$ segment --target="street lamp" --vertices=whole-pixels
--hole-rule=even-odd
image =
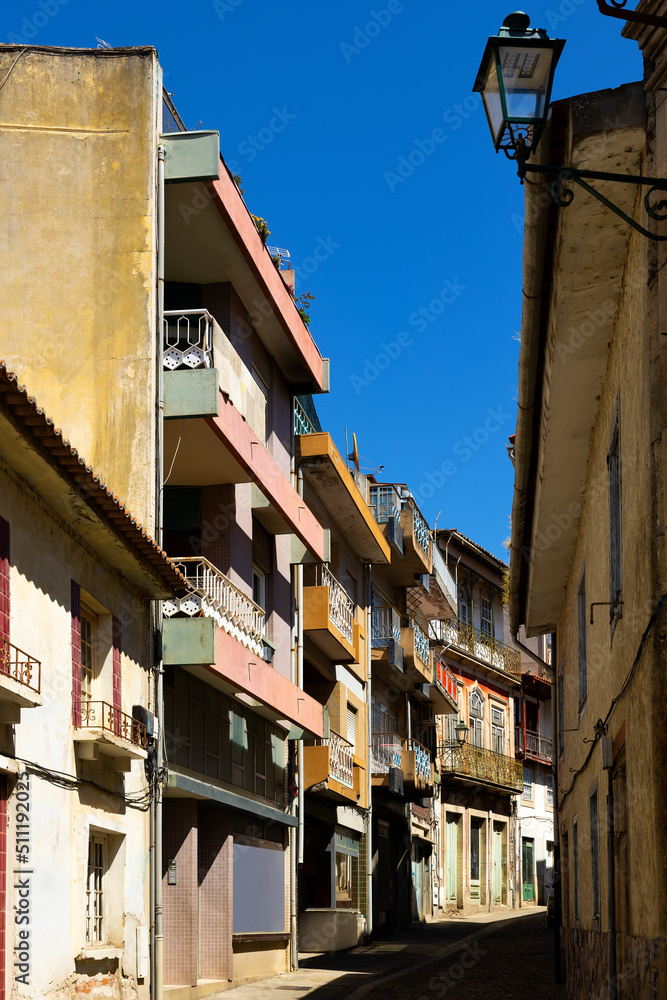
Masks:
[[[550,39],[544,29],[530,29],[530,18],[523,12],[513,12],[505,19],[498,35],[489,38],[473,90],[481,92],[496,151],[503,149],[510,158],[528,158],[537,145],[547,122],[555,67],[565,44],[564,40]]]
[[[446,751],[460,749],[466,744],[469,728],[463,720],[459,719],[458,723],[454,728],[456,739],[446,741],[438,746],[438,757],[443,757]]]
[[[574,200],[574,192],[566,185],[570,180],[582,187],[636,230],[648,238],[660,241],[667,240],[667,235],[657,235],[646,229],[587,182],[593,180],[627,183],[650,188],[644,198],[644,206],[649,217],[657,221],[667,220],[667,197],[652,205],[651,198],[657,192],[667,192],[667,179],[580,169],[564,165],[558,166],[528,162],[538,144],[548,120],[554,72],[565,42],[558,39],[550,39],[544,29],[530,29],[530,17],[521,12],[514,12],[506,18],[498,35],[489,37],[473,90],[482,94],[489,126],[496,151],[502,149],[509,158],[517,161],[517,172],[522,184],[528,173],[550,175],[549,191],[556,205],[566,207]]]

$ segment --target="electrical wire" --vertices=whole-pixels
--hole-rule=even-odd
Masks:
[[[66,790],[73,791],[85,785],[91,786],[112,797],[121,800],[130,808],[146,811],[149,807],[152,795],[152,791],[150,786],[141,792],[127,794],[112,791],[96,782],[89,779],[84,779],[66,772],[48,768],[38,763],[24,758],[17,757],[13,759],[25,766],[29,773],[33,773],[38,777]]]
[[[667,593],[663,593],[658,601],[640,641],[633,663],[618,693],[612,700],[604,721],[605,727],[616,705],[621,699],[627,690],[638,668],[646,642],[656,620],[667,598]],[[562,795],[559,803],[560,807],[572,791],[579,776],[586,769],[601,735],[597,733],[591,744],[583,764],[577,769],[573,770],[573,776],[570,786]]]
[[[0,90],[2,89],[7,81],[20,57],[31,47],[27,45],[23,47],[16,57],[2,81],[0,83]]]

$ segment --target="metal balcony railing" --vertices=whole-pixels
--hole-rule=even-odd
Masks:
[[[523,727],[515,727],[515,752],[524,752],[526,756],[531,756],[543,761],[550,762],[552,758],[552,750],[553,744],[552,739],[535,732],[527,730],[525,732],[525,742]]]
[[[109,704],[102,701],[95,701],[81,700],[77,705],[79,721],[76,728],[85,729],[101,729],[125,740],[136,747],[146,748],[146,728],[144,724]]]
[[[411,622],[411,626],[414,632],[414,645],[415,653],[424,664],[428,666],[430,663],[430,649],[428,637],[415,622]]]
[[[194,310],[166,311],[164,315],[163,342],[163,366],[166,370],[208,368],[213,367],[213,348],[212,344],[213,318],[207,310]]]
[[[41,662],[18,648],[5,639],[0,637],[0,673],[14,680],[38,694],[41,689]]]
[[[371,642],[373,648],[381,648],[387,645],[389,640],[393,640],[400,644],[400,616],[395,608],[388,606],[372,607],[371,618]]]
[[[437,682],[452,699],[456,704],[458,699],[458,689],[455,677],[449,668],[436,657],[435,659],[434,676]]]
[[[414,532],[415,538],[428,558],[430,555],[431,535],[428,526],[415,505],[414,508]]]
[[[314,586],[326,586],[329,590],[329,619],[334,624],[350,643],[353,643],[354,629],[354,603],[340,583],[324,563],[307,568],[306,580]]]
[[[324,738],[318,741],[319,745],[326,745],[330,747],[329,766],[331,776],[342,784],[349,788],[353,788],[353,764],[354,748],[350,743],[332,730],[329,739]]]
[[[371,739],[371,765],[372,773],[388,773],[390,768],[402,768],[402,740],[396,733],[373,733]]]
[[[394,543],[400,552],[404,552],[404,536],[400,519],[401,501],[397,492],[392,486],[384,485],[371,485],[370,490],[370,505],[375,519],[378,524],[388,524],[387,536],[389,541]]]
[[[523,787],[523,765],[513,757],[499,754],[485,748],[465,743],[462,747],[448,747],[443,750],[441,761],[442,771],[521,791]]]
[[[438,645],[452,645],[473,655],[493,667],[519,679],[521,674],[520,656],[518,650],[513,649],[493,637],[482,632],[458,618],[442,620],[430,620],[429,625],[429,637]]]
[[[316,429],[298,398],[294,396],[294,432],[295,436],[316,433]]]
[[[264,647],[265,612],[237,587],[216,567],[204,557],[183,557],[174,561],[178,569],[187,577],[188,591],[186,596],[163,602],[163,612],[166,617],[172,617],[180,612],[191,617],[200,616],[216,618],[217,625],[261,657]]]
[[[406,741],[406,750],[415,752],[416,757],[415,764],[415,769],[417,776],[428,782],[431,780],[431,753],[417,741],[409,737]]]

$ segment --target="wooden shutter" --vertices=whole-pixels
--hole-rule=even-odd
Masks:
[[[121,715],[122,706],[121,693],[121,652],[120,648],[121,642],[122,628],[119,619],[114,616],[112,619],[112,669],[113,673],[112,682],[112,686],[114,728],[117,735],[122,732]]]
[[[72,722],[75,727],[80,726],[81,722],[81,608],[80,585],[72,579],[71,584],[71,645],[72,667]]]

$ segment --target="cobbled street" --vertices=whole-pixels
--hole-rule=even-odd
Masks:
[[[298,972],[243,986],[224,994],[235,1000],[293,1000],[306,997],[316,1000],[438,1000],[455,997],[460,1000],[566,1000],[565,987],[554,982],[553,933],[547,929],[545,911],[541,908],[512,915],[438,921],[390,938],[333,955],[301,956]]]

